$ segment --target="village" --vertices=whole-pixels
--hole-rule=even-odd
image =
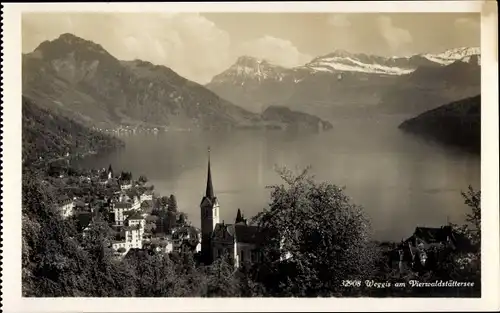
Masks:
[[[233,224],[220,221],[220,205],[214,191],[209,155],[205,195],[200,199],[201,229],[192,226],[186,215],[178,210],[175,196],[163,197],[154,193],[154,185],[148,185],[147,177],[141,176],[134,181],[131,172],[125,172],[115,175],[111,165],[106,169],[92,170],[83,175],[75,175],[76,173],[66,173],[67,177],[56,170],[52,175],[64,180],[65,196],[58,200],[58,210],[64,219],[75,218],[83,237],[91,234],[97,216],[101,216],[113,232],[112,238],[108,245],[119,260],[131,252],[147,251],[153,253],[169,254],[173,252],[190,252],[197,255],[202,263],[209,264],[223,255],[228,255],[235,268],[245,264],[262,263],[261,247],[272,237],[279,234],[266,232],[254,225],[250,225],[238,208]],[[378,243],[390,266],[402,275],[411,272],[425,272],[437,267],[436,250],[445,247],[468,254],[466,263],[470,262],[470,254],[473,250],[468,239],[456,232],[449,225],[435,228],[417,227],[409,238],[399,243]],[[280,237],[280,246],[281,256],[276,261],[282,261],[293,257],[290,252],[283,250],[282,245],[284,237]]]
[[[115,258],[124,258],[130,251],[145,250],[152,252],[167,254],[173,252],[189,251],[195,253],[201,251],[201,235],[200,230],[190,225],[184,213],[178,212],[175,196],[162,197],[154,193],[154,186],[147,184],[147,178],[141,176],[133,181],[131,173],[123,172],[115,177],[111,164],[108,169],[104,168],[96,171],[90,171],[85,175],[78,176],[59,174],[58,178],[65,181],[65,195],[59,198],[57,202],[57,208],[63,218],[68,219],[72,218],[76,220],[79,229],[83,237],[88,236],[94,226],[97,215],[106,221],[113,233],[109,246],[113,251]]]

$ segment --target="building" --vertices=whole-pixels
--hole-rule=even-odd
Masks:
[[[214,259],[224,255],[228,255],[236,267],[238,267],[246,263],[249,264],[261,262],[261,253],[259,248],[265,237],[257,226],[250,226],[245,223],[226,224],[223,222],[218,224],[217,224],[212,237],[212,253]]]
[[[114,174],[113,175],[113,170],[111,164],[110,164],[108,168],[107,175],[107,177],[108,179],[112,179]]]
[[[74,201],[68,197],[66,196],[62,196],[57,202],[57,208],[63,218],[67,218],[73,215],[74,203]]]
[[[141,205],[144,201],[152,201],[153,199],[153,192],[150,190],[145,190],[140,196],[140,201]]]
[[[219,205],[218,200],[215,196],[212,181],[210,161],[210,148],[207,153],[209,153],[208,158],[207,180],[206,185],[205,195],[202,199],[200,204],[201,214],[201,251],[202,257],[205,262],[209,263],[213,260],[212,253],[211,238],[214,230],[216,226],[219,222]]]
[[[131,249],[142,249],[143,245],[143,240],[145,220],[139,213],[134,213],[126,218],[123,224],[118,227],[116,235],[112,243],[112,248],[118,253],[123,255],[127,253]]]
[[[145,226],[145,220],[143,216],[138,212],[136,212],[126,218],[126,224],[129,226],[133,226],[140,225],[140,226],[143,230]],[[142,239],[142,234],[141,237]]]
[[[114,215],[115,225],[120,226],[124,225],[124,222],[126,218],[126,212],[132,210],[132,203],[126,202],[119,202],[113,204],[113,209]]]
[[[421,227],[417,227],[412,235],[408,238],[400,243],[397,248],[389,253],[390,260],[390,264],[394,264],[396,260],[399,268],[401,272],[405,272],[409,270],[416,271],[423,271],[432,270],[436,264],[438,251],[445,249],[452,252],[466,253],[475,251],[469,239],[453,230],[451,226],[443,226],[437,228]]]
[[[202,258],[205,263],[211,263],[214,259],[226,254],[231,258],[235,266],[240,266],[245,263],[253,263],[261,261],[261,253],[259,249],[264,240],[268,236],[256,226],[248,225],[239,209],[234,224],[219,223],[220,209],[218,200],[215,195],[212,180],[210,161],[210,148],[209,150],[206,190],[200,205],[201,213],[201,254]]]
[[[186,252],[188,251],[196,253],[201,251],[201,234],[200,230],[192,226],[184,226],[182,227],[174,228],[171,235],[169,238],[172,244],[172,251],[179,252]]]
[[[132,188],[132,182],[129,180],[125,180],[120,182],[120,189],[123,190],[130,190],[128,189]]]

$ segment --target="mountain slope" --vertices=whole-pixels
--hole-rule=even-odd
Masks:
[[[402,130],[445,143],[460,146],[480,154],[481,140],[481,96],[479,95],[474,97],[468,98],[441,106],[435,109],[425,112],[414,118],[405,121],[398,127]]]
[[[141,60],[121,61],[111,55],[99,45],[70,34],[64,34],[55,40],[43,42],[31,53],[23,55],[23,94],[36,100],[42,106],[63,115],[91,125],[105,128],[120,125],[146,125],[156,127],[215,129],[274,127],[283,128],[288,126],[279,121],[265,120],[258,114],[247,111],[221,98],[203,86],[183,78],[168,67],[155,65]]]
[[[97,151],[118,146],[122,146],[123,142],[116,138],[92,130],[70,119],[48,111],[40,107],[30,99],[22,97],[22,151],[23,159],[26,164],[41,160],[49,160],[63,157],[68,153],[72,155],[85,154],[91,151]]]
[[[183,126],[193,127],[232,126],[245,122],[250,123],[258,117],[241,109],[222,99],[201,86],[183,78],[168,68],[140,61],[121,62],[112,56],[99,45],[69,34],[65,34],[52,41],[42,43],[34,52],[23,57],[23,93],[42,101],[46,106],[75,113],[76,117],[84,121],[109,124],[118,123],[133,124],[148,123],[154,125]]]
[[[448,50],[440,54],[423,54],[406,57],[394,57],[390,58],[363,54],[355,54],[340,50],[314,59],[306,65],[294,68],[285,68],[273,65],[266,61],[245,57],[239,58],[233,66],[213,78],[207,87],[222,97],[250,111],[261,112],[270,105],[284,106],[301,111],[322,116],[345,114],[370,114],[381,111],[385,113],[419,113],[447,102],[474,95],[480,92],[480,57],[478,48]]]

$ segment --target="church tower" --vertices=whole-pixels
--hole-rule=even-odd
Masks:
[[[111,166],[111,163],[108,168],[108,173],[107,171],[108,179],[112,179],[113,177],[113,170]]]
[[[210,262],[212,253],[211,248],[211,239],[212,233],[216,226],[219,222],[219,206],[217,198],[215,196],[212,181],[210,161],[210,148],[208,148],[208,168],[206,188],[205,194],[202,200],[200,205],[201,213],[201,219],[202,247],[201,252],[204,260]]]

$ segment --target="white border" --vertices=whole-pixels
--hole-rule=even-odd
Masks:
[[[457,311],[498,310],[500,306],[498,297],[500,277],[499,267],[498,142],[498,100],[497,7],[493,1],[441,1],[384,2],[365,1],[361,2],[297,2],[191,3],[54,3],[4,4],[3,19],[3,97],[3,137],[2,141],[3,155],[2,192],[3,202],[2,245],[2,309],[7,312],[52,312],[83,311],[94,312],[187,311],[331,311],[335,310],[350,311],[368,310],[372,311],[431,311],[452,310]],[[99,12],[143,12],[147,11],[224,12],[358,12],[483,12],[481,21],[482,83],[482,166],[481,172],[483,245],[482,250],[482,299],[372,299],[366,298],[344,299],[232,299],[162,298],[47,298],[43,299],[21,298],[21,226],[21,125],[21,12],[45,12],[50,12]]]

